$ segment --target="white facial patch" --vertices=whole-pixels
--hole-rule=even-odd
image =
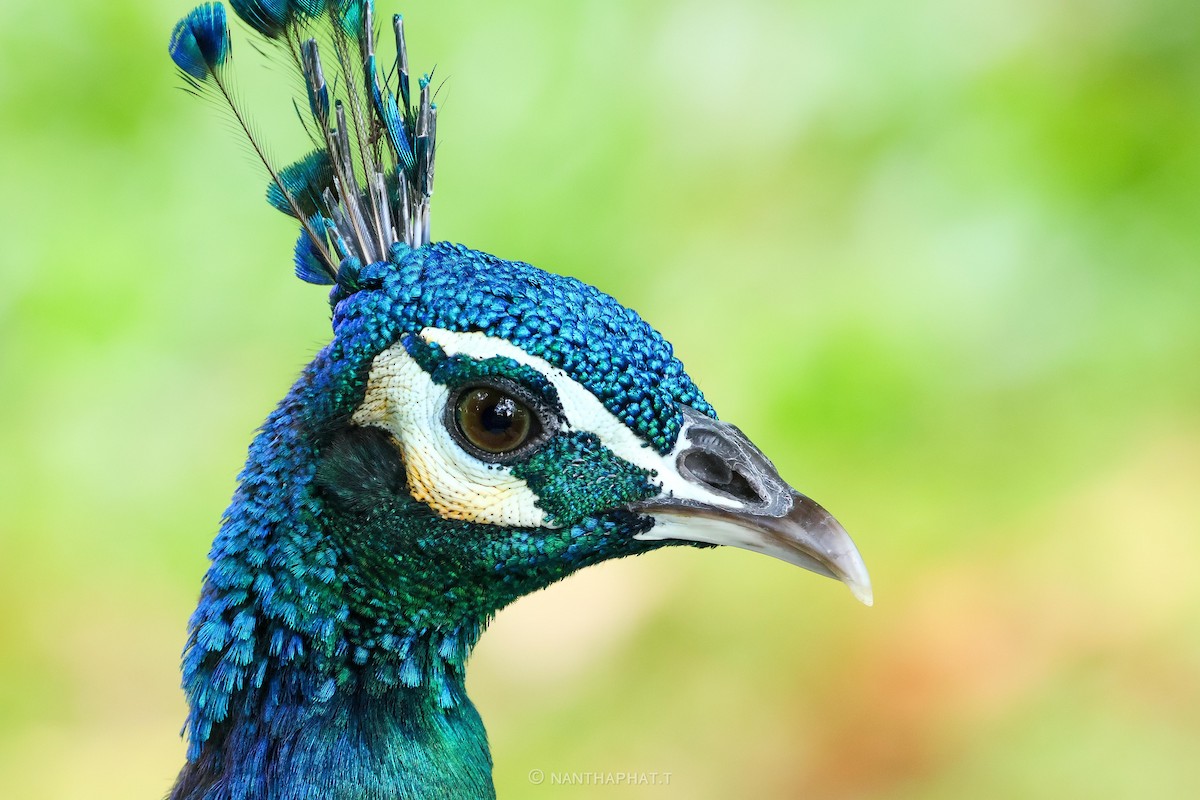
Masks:
[[[545,525],[545,514],[536,504],[537,498],[525,481],[513,475],[507,467],[482,461],[463,450],[452,437],[445,425],[445,409],[450,396],[447,387],[435,383],[407,352],[401,342],[377,355],[373,362],[364,399],[351,418],[354,424],[379,427],[391,432],[400,445],[406,470],[409,490],[414,498],[427,504],[444,518],[508,526],[539,527]]]

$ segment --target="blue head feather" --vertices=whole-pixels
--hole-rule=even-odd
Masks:
[[[272,207],[292,217],[299,213],[308,218],[327,208],[323,194],[334,185],[333,171],[328,152],[323,149],[317,149],[278,172],[278,182],[269,183],[267,191],[267,200]]]
[[[337,19],[342,31],[348,36],[357,36],[362,29],[367,15],[373,11],[373,3],[369,0],[337,0],[328,6],[329,10]]]
[[[239,17],[259,33],[268,38],[275,38],[283,34],[286,29],[290,16],[292,4],[287,0],[230,0],[230,4]]]
[[[208,3],[198,7],[177,23],[172,33],[169,45],[169,53],[173,61],[185,75],[196,81],[205,81],[213,77],[217,70],[224,65],[231,51],[231,45],[224,6],[219,3]]]
[[[316,18],[320,16],[325,12],[327,5],[326,0],[292,0],[291,6],[297,13],[309,18]]]
[[[328,285],[334,283],[333,279],[326,270],[320,256],[321,249],[329,247],[326,238],[317,243],[307,230],[324,231],[323,219],[319,215],[315,215],[309,219],[309,229],[302,229],[297,240],[294,251],[294,266],[297,277],[306,282],[321,285]]]

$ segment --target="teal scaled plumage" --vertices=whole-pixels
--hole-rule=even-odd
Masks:
[[[767,459],[735,428],[719,421],[664,339],[636,314],[587,284],[456,245],[428,241],[437,116],[427,79],[411,94],[402,22],[395,17],[396,64],[382,79],[376,66],[374,8],[361,0],[237,0],[234,12],[303,74],[313,152],[282,170],[269,161],[231,83],[232,47],[223,6],[207,3],[181,20],[170,39],[170,53],[192,91],[219,96],[251,141],[269,175],[268,202],[301,222],[294,267],[302,280],[332,286],[333,336],[257,435],[215,542],[183,658],[189,749],[171,800],[272,800],[494,797],[485,730],[464,689],[465,660],[492,615],[510,602],[592,564],[673,544],[729,544],[755,549],[841,579],[869,603],[867,576],[849,538],[823,510],[782,482]],[[331,78],[327,80],[322,50],[333,51]]]

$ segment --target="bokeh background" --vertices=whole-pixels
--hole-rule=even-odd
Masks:
[[[877,605],[867,610],[835,583],[741,550],[667,552],[592,569],[503,612],[477,650],[469,680],[493,741],[501,797],[876,798],[1200,798],[1200,9],[1193,0],[660,0],[410,1],[404,4],[415,66],[439,64],[442,117],[434,234],[585,279],[621,298],[666,333],[713,403],[771,454],[785,477],[832,509],[855,535],[874,577]],[[214,531],[253,431],[329,334],[324,292],[290,277],[293,225],[262,203],[264,180],[221,116],[181,92],[165,53],[167,33],[187,2],[3,0],[0,22],[0,793],[4,798],[158,798],[167,790],[183,756],[177,660]],[[277,74],[258,70],[242,37],[243,82],[282,158],[301,152]],[[531,772],[671,772],[669,787],[555,787],[528,782]]]

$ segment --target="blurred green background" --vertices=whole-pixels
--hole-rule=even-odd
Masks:
[[[874,577],[877,606],[865,610],[835,583],[743,551],[669,552],[595,568],[503,612],[476,652],[471,691],[490,729],[501,797],[1200,798],[1200,213],[1200,9],[1193,0],[800,0],[591,0],[587,2],[412,0],[404,5],[415,66],[440,65],[442,118],[434,235],[577,276],[619,296],[666,334],[716,407],[768,450],[785,477],[832,509],[856,537]],[[264,181],[220,114],[179,92],[164,43],[187,3],[4,0],[0,17],[0,794],[8,799],[161,797],[183,758],[177,660],[214,531],[253,431],[329,334],[325,293],[290,277],[293,225],[262,203]],[[242,79],[283,159],[300,151],[277,75],[257,70],[241,36]],[[670,787],[534,787],[531,771],[670,771]]]

